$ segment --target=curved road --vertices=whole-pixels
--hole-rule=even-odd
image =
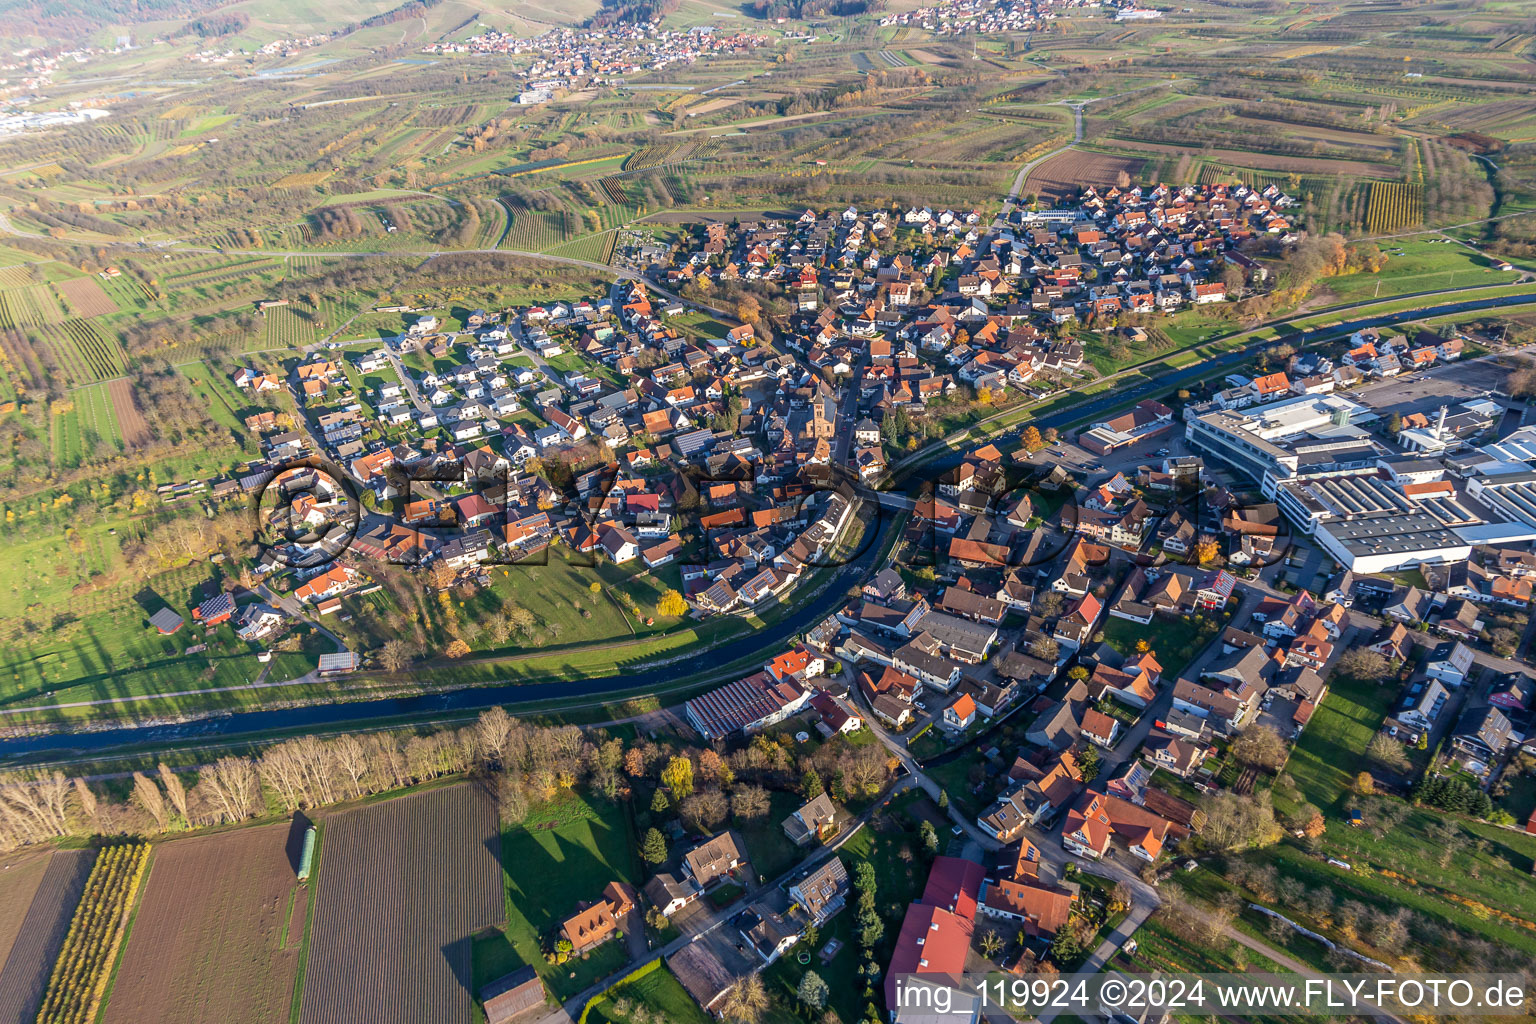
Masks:
[[[228,737],[285,730],[408,717],[426,721],[451,712],[572,697],[592,696],[677,685],[685,675],[675,663],[635,672],[570,681],[503,683],[401,697],[234,713],[187,723],[125,726],[88,732],[12,737],[0,741],[0,764],[17,762],[21,758],[42,754],[94,753],[144,744],[168,745],[203,737]],[[724,664],[751,656],[768,657],[782,649],[789,637],[805,632],[834,612],[846,599],[850,577],[865,579],[871,572],[893,520],[881,515],[872,538],[864,542],[860,555],[835,573],[820,596],[775,625],[707,653],[708,664]]]
[[[1131,401],[1136,401],[1175,389],[1183,384],[1206,376],[1214,369],[1240,363],[1267,347],[1290,340],[1286,338],[1267,338],[1125,388],[1110,390],[1095,398],[1042,416],[1027,418],[1004,432],[988,435],[987,440],[994,443],[1015,439],[1028,426],[1062,428],[1093,419]],[[1471,299],[1429,307],[1424,307],[1341,322],[1336,326],[1312,332],[1318,337],[1347,335],[1366,328],[1388,326],[1448,315],[1536,303],[1536,294],[1528,293],[1481,299]],[[960,463],[966,448],[962,447],[937,456],[895,476],[892,489],[909,490],[923,478],[934,479]]]
[[[515,704],[571,697],[595,696],[677,683],[676,667],[664,666],[650,670],[574,681],[501,684],[406,697],[240,713],[178,725],[130,726],[76,734],[27,736],[0,740],[0,763],[45,752],[96,752],[140,744],[169,743],[204,736],[227,736],[400,717],[421,717],[500,704]],[[1026,425],[1063,427],[1090,420],[1121,405],[1171,389],[1223,366],[1237,364],[1275,341],[1267,339],[1128,388],[1109,391],[1089,401],[1027,421],[989,439],[995,442],[1015,437]],[[773,629],[761,631],[714,654],[713,660],[723,663],[759,653],[765,655],[833,612],[843,599],[845,589],[834,582],[818,600],[790,615]],[[1532,303],[1529,294],[1470,300],[1358,319],[1327,329],[1329,335],[1445,315]],[[900,487],[910,490],[924,478],[932,479],[956,465],[964,454],[959,449],[931,460],[899,480]],[[882,515],[875,537],[856,559],[838,573],[868,575],[891,521]]]

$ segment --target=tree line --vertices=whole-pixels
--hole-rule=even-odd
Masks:
[[[649,793],[653,814],[675,809],[689,827],[711,830],[733,813],[746,821],[768,813],[771,790],[867,797],[879,791],[890,774],[889,756],[880,745],[825,744],[812,753],[800,754],[789,744],[761,734],[729,754],[668,737],[627,742],[601,728],[531,725],[494,706],[468,725],[418,732],[376,731],[323,738],[308,735],[272,743],[249,755],[231,754],[192,770],[161,763],[155,770],[134,771],[124,784],[68,776],[57,770],[16,771],[0,777],[0,851],[51,842],[68,837],[151,837],[165,832],[243,822],[279,810],[284,814],[331,805],[452,776],[476,774],[494,784],[504,821],[520,822],[533,805],[583,785],[609,800],[631,799],[637,788]]]

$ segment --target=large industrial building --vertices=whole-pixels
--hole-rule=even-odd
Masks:
[[[1221,409],[1213,405],[1186,410],[1186,441],[1193,447],[1225,463],[1260,484],[1266,496],[1274,499],[1279,482],[1296,477],[1339,476],[1372,472],[1378,460],[1388,451],[1360,426],[1379,418],[1372,409],[1333,393],[1300,396],[1242,410]]]
[[[1518,433],[1470,458],[1446,459],[1432,441],[1455,436],[1444,411],[1433,423],[1419,429],[1418,456],[1395,455],[1359,425],[1378,419],[1376,412],[1343,396],[1319,393],[1237,411],[1204,406],[1187,412],[1186,437],[1189,444],[1259,483],[1295,527],[1346,568],[1358,573],[1384,572],[1468,559],[1475,545],[1520,543],[1536,538],[1536,456],[1536,431]]]

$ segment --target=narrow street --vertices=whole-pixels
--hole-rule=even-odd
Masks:
[[[1058,837],[1031,828],[1027,836],[1041,849],[1042,863],[1054,869],[1056,878],[1061,878],[1066,864],[1071,863],[1126,884],[1133,893],[1132,913],[1126,920],[1132,931],[1162,902],[1155,888],[1113,858],[1095,862],[1076,857],[1065,850]],[[894,736],[865,708],[865,724],[900,762],[912,778],[937,804],[942,788],[938,782],[925,774],[920,763],[913,758],[903,742]],[[976,855],[969,858],[981,861],[986,853],[995,853],[1006,846],[982,831],[973,821],[965,818],[952,803],[947,809],[949,819],[964,832],[968,848],[975,847]],[[1105,961],[1113,952],[1107,941],[1096,953],[1103,952]],[[1121,942],[1132,933],[1127,931]]]

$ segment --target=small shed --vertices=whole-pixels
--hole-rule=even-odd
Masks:
[[[491,983],[481,990],[479,997],[484,1006],[487,1024],[503,1024],[518,1018],[536,1008],[545,1005],[546,996],[542,981],[531,966],[526,966]]]
[[[360,659],[356,652],[343,652],[321,654],[318,660],[318,673],[323,676],[350,672],[354,671],[359,667]]]
[[[161,635],[171,635],[178,631],[183,625],[183,617],[168,607],[164,607],[154,613],[150,618],[150,622]]]

